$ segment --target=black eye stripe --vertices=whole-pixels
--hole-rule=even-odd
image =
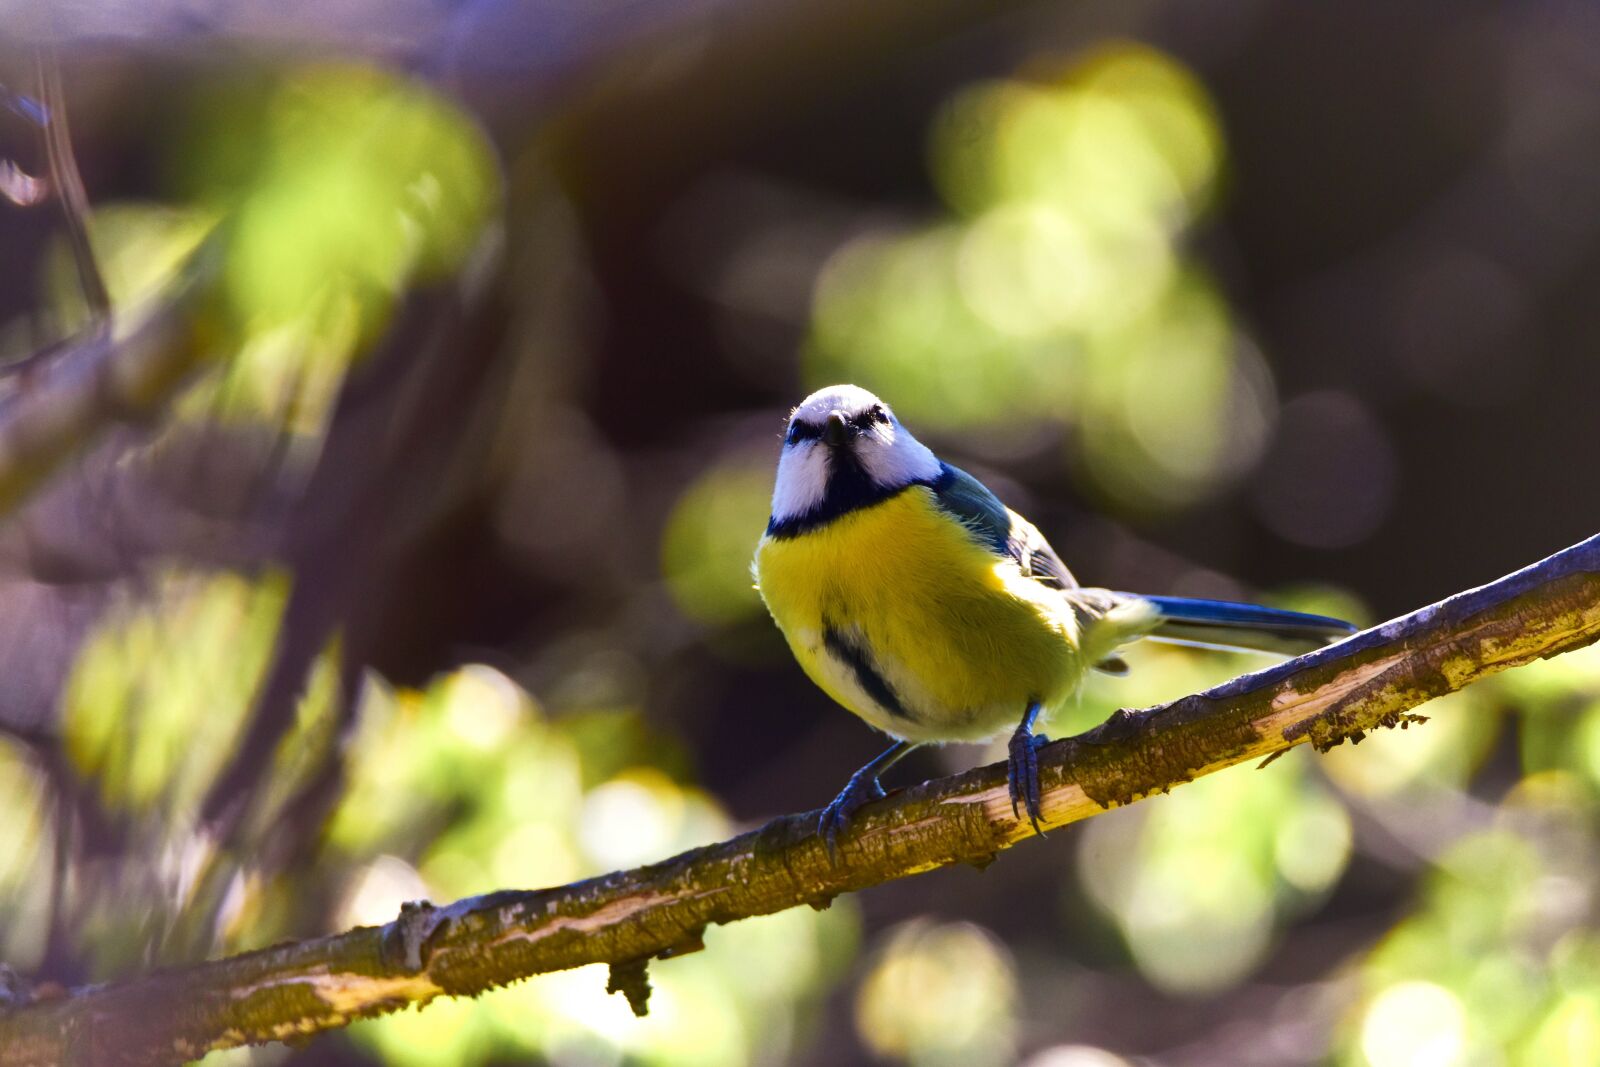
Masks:
[[[886,410],[880,405],[874,405],[849,417],[847,423],[853,430],[864,431],[880,424],[888,424],[891,420]],[[824,429],[819,425],[801,421],[794,421],[789,426],[786,436],[786,442],[791,444],[806,440],[821,439]]]
[[[875,405],[851,417],[849,421],[853,427],[864,429],[869,428],[876,424],[886,423],[890,420],[886,412],[881,406]]]

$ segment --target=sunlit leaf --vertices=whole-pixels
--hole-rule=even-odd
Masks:
[[[153,581],[149,595],[132,597],[110,612],[81,651],[65,690],[63,724],[68,753],[79,772],[93,779],[109,809],[147,812],[159,808],[174,817],[191,811],[229,756],[271,652],[288,587],[281,575],[252,581],[236,575],[195,576],[173,573]]]
[[[1008,1063],[1015,1041],[1016,978],[1009,954],[989,933],[971,924],[912,920],[888,933],[859,991],[856,1006],[857,1027],[863,1039],[876,1053],[922,1067]]]
[[[499,205],[499,176],[493,152],[473,118],[423,85],[374,68],[328,64],[300,67],[270,80],[258,77],[207,95],[189,126],[195,133],[174,146],[194,195],[228,219],[223,289],[233,345],[225,378],[200,394],[210,414],[278,421],[304,433],[319,431],[348,363],[379,335],[405,290],[460,268]]]
[[[555,886],[610,869],[651,860],[728,835],[729,819],[709,797],[644,759],[653,754],[673,763],[669,747],[641,745],[638,716],[624,712],[583,715],[578,731],[547,722],[527,694],[498,672],[476,665],[439,678],[423,694],[370,687],[349,759],[350,786],[329,833],[336,850],[362,860],[346,882],[342,919],[349,922],[385,921],[418,895],[443,900],[505,888]],[[453,1002],[438,1025],[423,1022],[438,1007],[357,1026],[356,1039],[398,1065],[470,1066],[533,1050],[554,1060],[614,1061],[622,1057],[664,1067],[741,1064],[782,1050],[793,1030],[795,1014],[837,974],[856,939],[854,909],[843,903],[823,913],[800,909],[707,932],[705,951],[652,966],[650,1015],[636,1020],[624,999],[607,994],[604,969],[588,968],[546,976],[473,1000]]]
[[[689,616],[710,623],[726,623],[763,611],[750,571],[750,560],[768,518],[771,489],[770,457],[762,457],[759,462],[750,457],[731,460],[712,468],[687,489],[674,507],[664,534],[662,549],[662,570],[677,606]]]
[[[953,97],[933,126],[933,172],[956,218],[863,235],[837,250],[819,276],[805,366],[812,385],[847,379],[888,393],[907,424],[926,429],[959,428],[1005,446],[1051,426],[1074,430],[1085,473],[1108,504],[1143,511],[1175,509],[1215,492],[1257,457],[1271,429],[1277,403],[1268,365],[1239,334],[1225,301],[1181,247],[1181,235],[1208,205],[1221,167],[1222,147],[1213,108],[1196,80],[1172,60],[1148,48],[1114,44],[1058,68],[1036,62],[1028,78],[981,83]]]
[[[1090,822],[1080,840],[1081,874],[1090,897],[1115,921],[1142,973],[1157,986],[1175,993],[1208,994],[1240,982],[1262,961],[1282,921],[1323,897],[1343,872],[1351,851],[1351,832],[1347,813],[1310,774],[1304,750],[1293,752],[1259,773],[1243,767],[1208,776],[1126,811],[1110,812]]]

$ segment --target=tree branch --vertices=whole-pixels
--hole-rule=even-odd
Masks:
[[[223,248],[215,233],[199,246],[168,291],[155,301],[127,313],[118,329],[98,328],[39,350],[6,367],[0,378],[0,516],[10,513],[67,460],[92,443],[101,431],[116,424],[148,419],[157,413],[202,363],[205,352],[193,319],[219,270]]]
[[[72,144],[59,62],[52,47],[41,46],[36,49],[35,62],[40,95],[46,114],[43,133],[51,187],[57,196],[74,263],[93,332],[97,334],[109,332],[112,312],[111,299],[92,247],[88,230],[89,202]]]
[[[0,1006],[0,1067],[25,1067],[69,1061],[122,1065],[165,1065],[221,1048],[312,1034],[446,995],[473,995],[533,975],[602,961],[612,966],[611,986],[641,1009],[648,994],[645,963],[699,949],[705,928],[806,904],[824,908],[836,895],[957,863],[983,865],[1033,832],[1010,809],[1003,765],[995,764],[898,793],[861,810],[833,865],[814,833],[816,812],[787,816],[726,842],[695,849],[658,864],[547,890],[498,892],[441,907],[409,904],[395,921],[38,1000],[16,995],[10,1007]],[[1324,649],[1162,706],[1117,713],[1098,728],[1040,750],[1045,823],[1058,827],[1241,762],[1272,756],[1306,741],[1323,750],[1380,726],[1407,725],[1417,704],[1511,667],[1576,649],[1600,638],[1600,541],[1599,535],[1499,581],[1440,602]]]

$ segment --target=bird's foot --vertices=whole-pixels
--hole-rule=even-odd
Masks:
[[[1050,741],[1046,736],[1032,734],[1025,722],[1012,736],[1009,743],[1008,786],[1014,816],[1020,818],[1019,803],[1024,809],[1036,833],[1045,836],[1039,822],[1041,815],[1041,789],[1038,770],[1038,749]]]
[[[848,826],[851,819],[857,810],[868,802],[882,798],[886,795],[878,780],[875,766],[869,765],[854,773],[843,789],[823,810],[819,819],[817,831],[824,842],[831,862],[837,860],[837,838]]]

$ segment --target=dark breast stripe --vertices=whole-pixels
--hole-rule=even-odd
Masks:
[[[824,630],[823,641],[825,649],[853,672],[860,688],[877,703],[896,718],[910,720],[915,718],[902,703],[893,688],[878,670],[869,653],[861,646],[853,642],[840,631],[828,625]]]
[[[867,473],[854,453],[845,448],[831,453],[829,476],[824,498],[805,513],[782,520],[770,517],[766,532],[770,536],[779,540],[795,537],[819,528],[854,511],[872,506],[890,499],[915,485],[937,488],[949,478],[946,472],[937,478],[888,487],[876,484]]]

